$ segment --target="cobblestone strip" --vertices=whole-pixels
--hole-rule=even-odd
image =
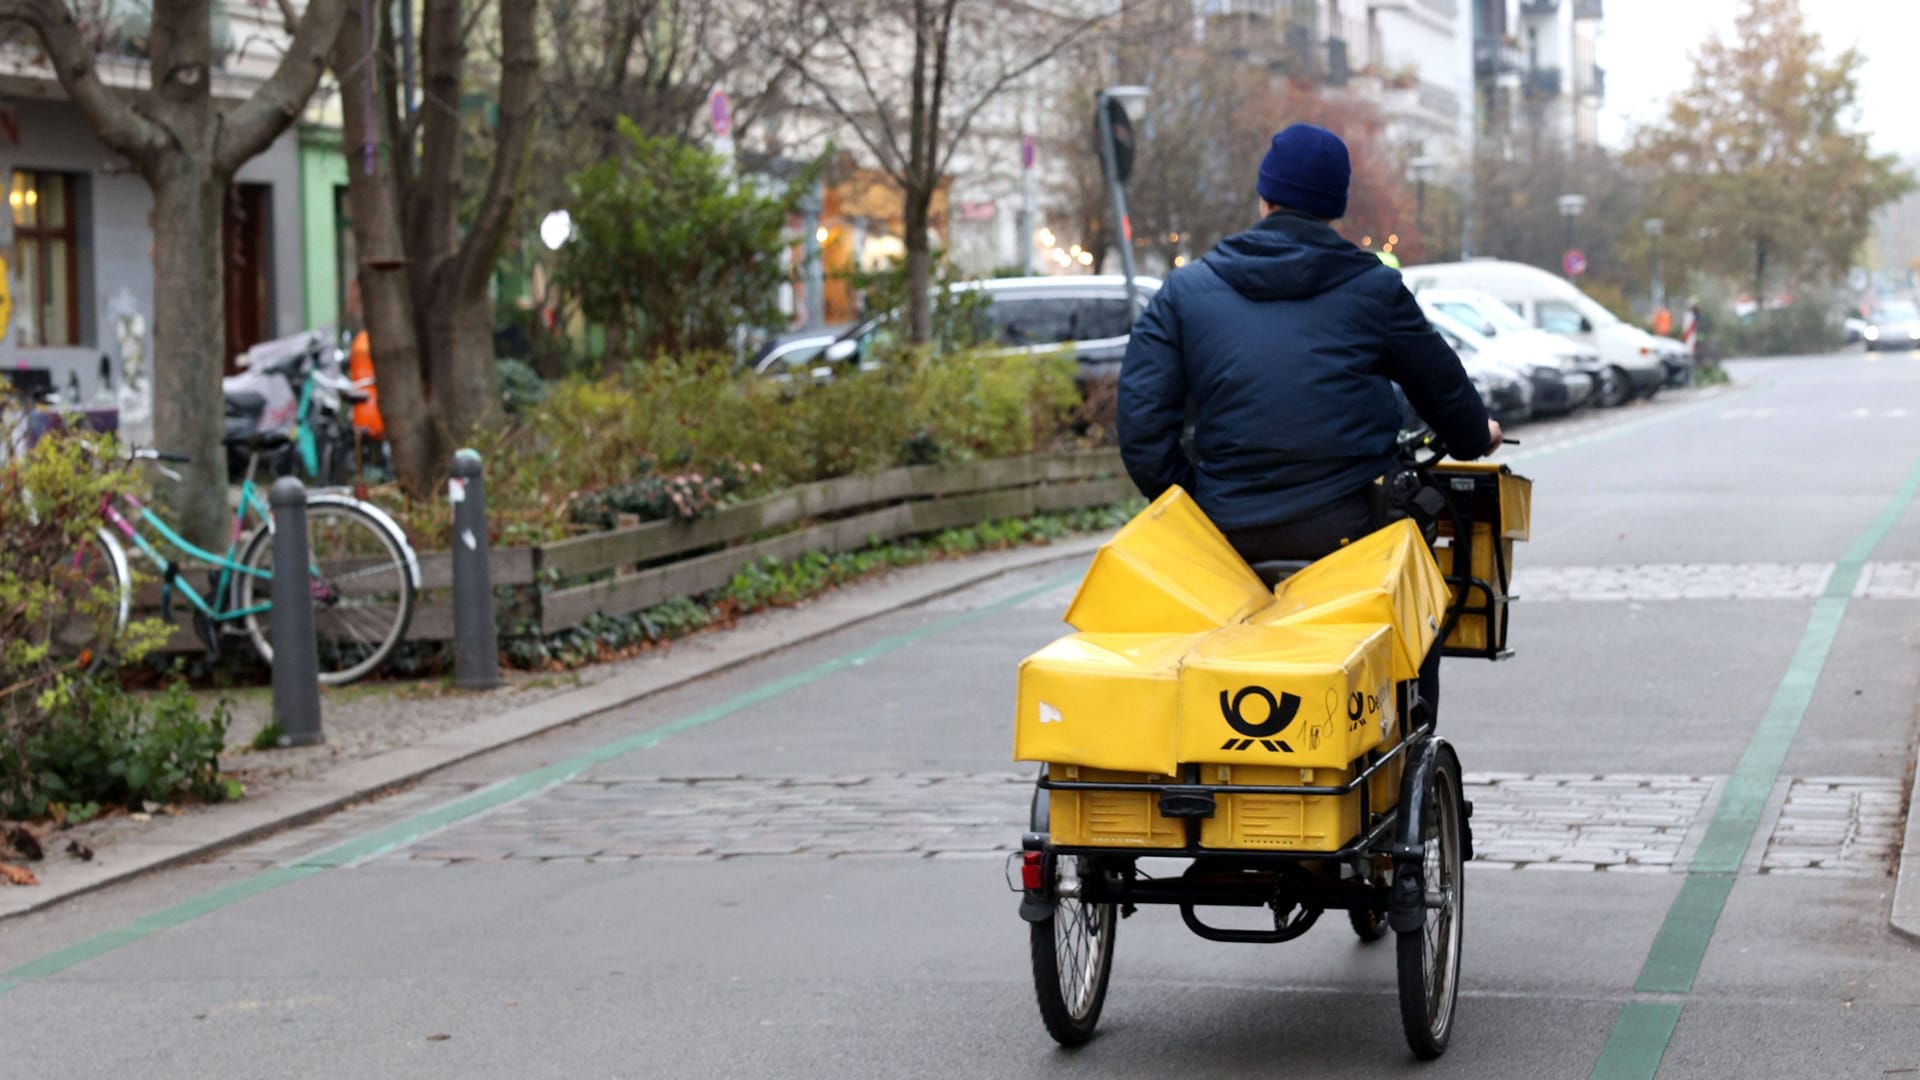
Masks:
[[[1837,873],[1853,876],[1886,876],[1900,843],[1899,829],[1904,792],[1897,780],[1871,777],[1810,777],[1793,780],[1761,861],[1761,872],[1785,874]]]
[[[572,782],[438,833],[388,857],[420,862],[694,859],[804,855],[839,858],[999,858],[1016,847],[1026,820],[1033,774],[1025,770],[990,773],[923,772],[849,775],[620,777]],[[1580,872],[1667,872],[1679,868],[1689,831],[1704,812],[1719,778],[1678,775],[1469,773],[1466,778],[1478,868]],[[1762,865],[1764,872],[1884,873],[1893,853],[1901,796],[1895,781],[1877,778],[1811,778],[1794,782]]]
[[[1638,775],[1468,773],[1464,787],[1466,797],[1473,802],[1474,865],[1495,869],[1539,869],[1563,871],[1669,872],[1678,857],[1689,829],[1704,807],[1716,781],[1709,777]]]

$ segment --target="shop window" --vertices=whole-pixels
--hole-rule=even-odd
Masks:
[[[13,221],[17,264],[12,271],[17,342],[24,347],[68,347],[81,345],[79,307],[80,286],[77,179],[72,173],[16,171],[12,176],[9,198]]]

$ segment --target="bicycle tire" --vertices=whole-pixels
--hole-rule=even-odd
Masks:
[[[52,620],[51,643],[58,657],[74,657],[76,667],[86,672],[100,669],[130,622],[132,597],[131,566],[124,547],[104,525],[84,539],[67,568],[75,580],[63,583],[61,597],[69,602],[81,595],[82,586],[94,602],[105,606],[89,618],[74,605],[66,602]]]
[[[320,684],[334,686],[349,685],[375,672],[404,640],[416,599],[416,583],[405,537],[384,519],[352,498],[319,494],[308,499],[310,557],[316,564],[315,628]],[[261,526],[249,538],[240,563],[267,576],[244,571],[236,575],[232,595],[234,611],[271,603],[267,595],[271,575],[271,526]],[[268,665],[274,661],[269,608],[244,616],[245,629],[256,651]],[[372,596],[379,606],[375,613],[362,619],[344,613],[366,607],[348,602],[353,595]],[[344,553],[333,551],[333,539],[357,537]],[[346,574],[358,583],[351,592],[339,586]],[[343,570],[329,569],[334,564],[347,567]]]

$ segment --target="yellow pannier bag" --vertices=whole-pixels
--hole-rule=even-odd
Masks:
[[[1464,598],[1449,585],[1451,601],[1462,608],[1491,608],[1491,615],[1462,612],[1444,646],[1463,655],[1478,655],[1503,649],[1507,636],[1506,618],[1513,561],[1513,544],[1530,537],[1531,480],[1513,474],[1507,466],[1488,462],[1447,462],[1433,468],[1436,480],[1471,498],[1471,558],[1463,574],[1486,584],[1491,596],[1472,589]],[[1458,545],[1451,517],[1441,516],[1442,544],[1433,552],[1444,575],[1454,577]]]
[[[1065,636],[1025,659],[1019,667],[1014,750],[1015,760],[1088,766],[1102,769],[1169,774],[1177,772],[1175,745],[1180,661],[1203,636],[1192,634],[1082,634]]]
[[[1397,681],[1415,678],[1445,619],[1448,591],[1440,569],[1414,523],[1402,519],[1320,559],[1277,585],[1275,603],[1250,619],[1254,625],[1384,625],[1392,629],[1392,678]]]
[[[1180,668],[1178,752],[1180,762],[1306,767],[1344,767],[1388,739],[1398,723],[1390,630],[1383,624],[1332,626],[1304,625],[1240,625],[1211,633],[1188,653]]]
[[[1100,548],[1066,615],[1066,622],[1082,632],[1123,633],[1154,632],[1163,633],[1200,632],[1239,621],[1273,602],[1267,588],[1184,490],[1173,486]]]

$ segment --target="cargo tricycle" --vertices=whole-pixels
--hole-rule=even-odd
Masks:
[[[1222,942],[1277,943],[1301,937],[1329,910],[1340,910],[1363,943],[1396,936],[1400,1011],[1408,1044],[1421,1059],[1442,1055],[1453,1031],[1460,972],[1465,863],[1472,857],[1471,813],[1455,748],[1435,732],[1435,707],[1420,696],[1420,671],[1431,653],[1492,659],[1505,657],[1512,543],[1528,538],[1531,484],[1499,464],[1447,462],[1428,434],[1403,440],[1400,466],[1379,481],[1386,526],[1314,563],[1247,565],[1184,491],[1172,488],[1100,548],[1065,617],[1075,631],[1024,660],[1020,673],[1014,757],[1040,763],[1029,828],[1008,870],[1030,930],[1032,967],[1042,1020],[1054,1040],[1071,1047],[1091,1039],[1105,1002],[1119,921],[1143,905],[1173,905],[1195,935]],[[1207,908],[1257,911],[1255,924],[1225,925]]]

